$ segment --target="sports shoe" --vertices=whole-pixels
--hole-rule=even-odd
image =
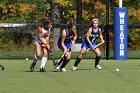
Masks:
[[[60,70],[60,65],[58,65],[54,68],[57,70]]]
[[[100,70],[103,68],[99,65],[97,65],[96,68]]]
[[[77,69],[76,65],[75,67],[74,65],[72,68],[73,71],[76,71]]]
[[[40,68],[40,72],[45,72],[47,71],[43,68]]]
[[[32,63],[30,69],[32,71],[34,71],[34,67],[36,64],[37,63]]]
[[[62,69],[60,71],[64,72],[68,71],[64,68],[60,68]]]

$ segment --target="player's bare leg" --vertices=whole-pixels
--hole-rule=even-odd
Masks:
[[[36,49],[36,53],[34,57],[33,61],[30,68],[31,71],[34,71],[34,66],[35,68],[36,62],[37,62],[39,57],[40,57],[41,53],[41,46],[38,44],[35,45]]]

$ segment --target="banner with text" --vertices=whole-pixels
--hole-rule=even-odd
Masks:
[[[127,31],[128,27],[127,29],[128,25],[127,27],[128,23],[128,19],[127,21],[128,17],[128,11],[126,7],[115,7],[114,10],[114,56],[115,60],[127,60],[128,55],[127,54],[127,33],[128,33]]]

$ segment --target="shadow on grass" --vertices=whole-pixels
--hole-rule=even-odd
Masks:
[[[22,71],[25,72],[41,72],[39,71]]]
[[[38,72],[42,73],[44,72],[36,71],[28,71],[30,70],[26,71],[28,70],[22,72],[33,72],[31,73]],[[52,70],[54,71],[47,71],[49,70],[46,71],[43,73],[48,72],[62,72],[60,71],[56,71]]]
[[[54,72],[54,73],[58,72],[62,73],[62,71],[56,70],[48,70],[44,72]],[[33,71],[27,70],[23,71],[24,72],[33,72],[31,73],[37,72],[41,72],[38,70],[39,71],[35,70]],[[87,70],[91,70],[93,69],[88,69],[82,68],[84,69],[80,68],[82,69],[77,69],[78,72],[78,70],[80,71],[84,70],[82,71],[86,70],[89,71]],[[72,70],[72,69],[71,68],[71,70]]]

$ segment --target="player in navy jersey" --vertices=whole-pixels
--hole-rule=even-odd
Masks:
[[[95,63],[95,68],[99,69],[103,69],[102,68],[99,64],[99,63],[101,56],[101,52],[99,48],[97,47],[94,51],[94,46],[96,46],[96,40],[98,36],[101,40],[101,43],[104,43],[105,42],[102,35],[101,30],[98,26],[98,22],[99,23],[97,18],[94,18],[92,21],[91,25],[88,30],[81,46],[80,54],[79,55],[76,59],[73,68],[72,66],[72,70],[77,70],[77,67],[81,60],[83,56],[83,54],[85,54],[87,49],[89,48],[93,49],[91,50],[96,54]]]
[[[44,68],[47,61],[49,50],[50,52],[50,42],[49,44],[50,29],[52,28],[52,24],[50,20],[46,19],[41,19],[42,25],[39,25],[37,29],[37,33],[35,39],[34,46],[35,44],[36,53],[32,63],[30,69],[32,72],[34,70],[34,66],[35,66],[37,61],[41,55],[41,50],[43,50],[43,55],[40,67],[40,72],[45,72],[45,69]]]
[[[69,27],[67,27],[60,32],[60,36],[58,40],[58,41],[57,45],[58,43],[58,48],[62,50],[65,54],[66,53],[67,54],[63,57],[65,58],[61,60],[58,64],[56,68],[58,71],[60,68],[60,71],[66,72],[66,71],[65,67],[70,60],[71,56],[71,47],[75,42],[77,38],[76,27],[76,26],[71,23],[69,23],[68,26]],[[61,64],[62,60],[63,62],[61,66]]]

